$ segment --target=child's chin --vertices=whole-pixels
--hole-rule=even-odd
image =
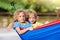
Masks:
[[[23,23],[25,22],[23,21],[19,21]]]
[[[32,21],[31,24],[34,24]]]

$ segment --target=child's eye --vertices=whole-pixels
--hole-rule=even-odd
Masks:
[[[23,17],[25,17],[24,15]]]
[[[22,16],[20,17],[24,17],[26,16]]]
[[[36,18],[34,17],[33,17],[34,19]]]
[[[19,17],[21,17],[20,15]]]
[[[29,17],[30,19],[32,18],[30,17]]]

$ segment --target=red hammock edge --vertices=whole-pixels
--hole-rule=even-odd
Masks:
[[[32,29],[34,30],[40,28],[41,28],[53,25],[59,23],[60,23],[60,20],[55,20],[55,21],[47,23],[48,24],[44,24],[40,26],[38,26],[35,28]]]

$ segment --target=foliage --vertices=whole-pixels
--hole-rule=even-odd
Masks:
[[[36,0],[0,0],[0,8],[6,9],[7,10],[12,13],[17,9],[21,8],[24,9],[35,10],[37,12],[44,12],[42,13],[47,12],[56,12],[56,8],[55,10],[56,7],[53,3],[52,5],[50,1],[46,1]],[[11,5],[11,3],[12,3],[12,4]]]

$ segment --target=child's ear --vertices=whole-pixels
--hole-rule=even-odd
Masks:
[[[16,17],[14,20],[14,22],[18,21]]]

